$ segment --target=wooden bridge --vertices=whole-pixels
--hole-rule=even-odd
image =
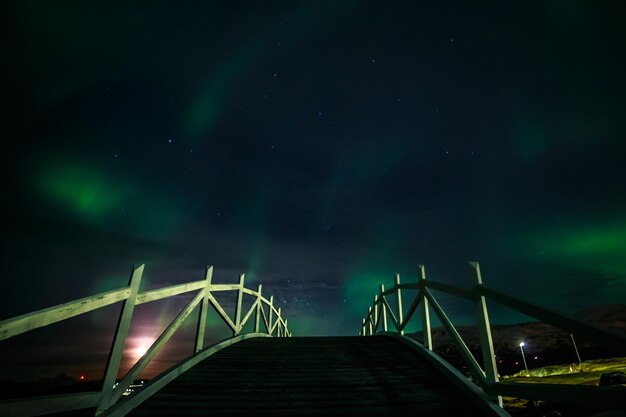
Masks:
[[[393,413],[419,410],[420,415],[484,415],[486,403],[476,396],[474,401],[408,346],[391,337],[364,338],[354,337],[330,337],[256,338],[243,341],[217,353],[180,376],[130,412],[130,416],[181,416],[196,415],[208,409],[213,415],[241,416],[246,414],[275,416],[290,415],[389,415]]]
[[[64,413],[68,415],[130,416],[243,415],[385,415],[400,412],[424,415],[509,415],[501,406],[501,395],[588,406],[609,410],[626,410],[626,389],[622,387],[574,386],[539,384],[513,384],[499,381],[494,355],[486,302],[487,298],[596,342],[621,355],[626,354],[626,338],[620,334],[491,290],[483,286],[478,263],[469,263],[474,287],[466,289],[426,280],[423,266],[418,267],[418,281],[402,285],[397,274],[393,287],[387,290],[381,285],[360,327],[359,337],[292,337],[280,308],[274,306],[272,297],[264,298],[260,284],[256,291],[244,287],[245,277],[241,275],[237,284],[212,284],[212,267],[207,268],[204,280],[139,293],[143,266],[133,269],[128,286],[0,322],[0,341],[119,301],[123,304],[109,355],[101,391],[0,401],[0,416],[29,416]],[[125,376],[118,378],[119,366],[135,305],[191,292],[196,294]],[[197,306],[199,310],[193,354],[156,377],[142,389],[127,397],[121,396]],[[482,364],[474,357],[430,290],[445,292],[473,302],[481,341]],[[430,325],[430,310],[436,314],[455,342],[473,375],[474,383],[433,352]],[[213,308],[232,332],[232,337],[208,347],[203,346],[208,306]],[[221,291],[236,291],[235,311],[232,319],[213,295]],[[419,315],[424,339],[422,344],[403,335],[409,321]],[[254,300],[246,313],[242,312],[244,294]],[[413,292],[408,309],[403,308],[403,293]],[[253,330],[245,334],[244,325],[254,319]]]

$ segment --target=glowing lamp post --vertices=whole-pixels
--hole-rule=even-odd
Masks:
[[[523,347],[525,346],[525,342],[523,341],[519,343],[519,345],[521,352],[524,364],[526,371],[528,371],[527,363],[525,357],[525,355]]]
[[[572,340],[575,351],[579,364],[580,366],[582,363],[581,358],[578,350],[577,347],[573,334],[570,334],[571,340]]]

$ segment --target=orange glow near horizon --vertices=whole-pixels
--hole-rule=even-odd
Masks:
[[[147,352],[148,349],[145,345],[141,345],[136,348],[135,348],[134,352],[135,356],[139,359],[140,358]]]

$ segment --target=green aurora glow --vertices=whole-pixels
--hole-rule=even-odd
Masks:
[[[18,150],[4,152],[12,201],[4,275],[17,277],[7,285],[6,316],[24,313],[18,300],[34,267],[51,265],[44,280],[58,283],[58,300],[124,285],[131,264],[149,262],[145,285],[156,286],[173,276],[201,276],[204,264],[214,264],[227,279],[243,271],[262,283],[298,282],[285,290],[285,310],[299,319],[293,326],[303,333],[323,334],[330,325],[337,334],[353,334],[380,282],[390,286],[397,271],[404,282],[416,279],[416,264],[423,263],[435,279],[468,287],[464,269],[466,261],[480,260],[488,284],[545,304],[574,310],[583,304],[613,302],[626,295],[626,249],[624,143],[624,59],[619,53],[624,26],[611,5],[544,3],[522,8],[505,4],[494,7],[398,4],[350,1],[250,4],[207,2],[192,11],[157,2],[150,9],[131,4],[123,11],[86,3],[67,5],[20,2],[7,8],[7,42],[9,121],[5,136]],[[49,294],[34,294],[33,305],[46,306]]]

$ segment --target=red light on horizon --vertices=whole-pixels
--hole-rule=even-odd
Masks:
[[[85,376],[84,375],[80,375],[79,379],[81,380],[85,380]]]

